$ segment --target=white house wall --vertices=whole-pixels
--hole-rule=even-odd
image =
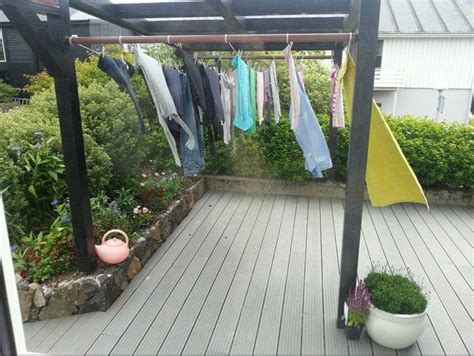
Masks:
[[[428,37],[411,38],[407,37],[398,38],[394,37],[384,38],[381,36],[383,40],[383,49],[381,71],[405,70],[405,87],[412,88],[440,88],[471,89],[473,73],[474,57],[474,37],[455,38],[451,37],[432,38]]]

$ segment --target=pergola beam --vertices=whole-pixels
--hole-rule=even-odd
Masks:
[[[246,26],[246,22],[245,18],[241,17],[237,18],[232,12],[228,5],[224,3],[220,0],[205,0],[212,8],[216,10],[219,15],[222,16],[225,22],[230,25],[233,30],[238,33],[246,33],[247,31]]]
[[[70,6],[78,10],[86,13],[118,26],[143,34],[152,34],[142,23],[133,23],[122,19],[116,15],[115,10],[115,5],[105,3],[101,0],[69,0]]]

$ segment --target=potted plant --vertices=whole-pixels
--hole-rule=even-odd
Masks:
[[[387,268],[377,270],[372,270],[366,277],[364,281],[368,288],[371,295],[372,306],[368,318],[366,326],[368,334],[375,342],[385,347],[395,349],[401,349],[406,348],[415,343],[425,327],[428,301],[423,289],[414,279],[410,271],[404,272],[393,272]]]
[[[371,300],[369,291],[364,282],[360,281],[359,280],[354,291],[350,291],[346,300],[345,325],[345,333],[347,338],[353,340],[359,339],[365,326],[371,305]]]

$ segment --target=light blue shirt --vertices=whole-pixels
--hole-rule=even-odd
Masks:
[[[234,120],[234,126],[244,131],[246,131],[251,128],[253,123],[251,107],[249,97],[250,99],[249,74],[249,68],[246,63],[242,60],[240,56],[234,56],[232,62],[233,66],[237,69],[237,73],[236,80],[237,78],[236,93],[236,112]]]
[[[300,99],[300,109],[298,125],[294,132],[298,143],[303,151],[305,162],[305,169],[311,172],[313,176],[319,178],[323,177],[322,171],[332,168],[332,163],[327,143],[313,110],[310,102],[298,77],[298,84]]]

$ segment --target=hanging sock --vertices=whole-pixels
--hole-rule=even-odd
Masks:
[[[264,79],[264,102],[263,107],[264,115],[264,121],[267,126],[271,125],[272,117],[272,108],[273,104],[272,99],[271,82],[271,78],[270,69],[266,69],[263,73]]]
[[[232,63],[237,71],[236,108],[236,112],[234,120],[234,126],[244,131],[248,130],[252,127],[253,123],[252,112],[250,101],[250,73],[249,68],[246,63],[242,60],[240,56],[234,56]]]
[[[173,137],[167,124],[167,120],[173,120],[177,122],[182,129],[186,131],[188,138],[186,145],[189,149],[193,148],[195,144],[194,136],[189,128],[177,113],[176,107],[166,83],[161,64],[155,59],[145,54],[142,50],[138,48],[135,53],[136,63],[141,69],[153,100],[158,116],[159,122],[163,129],[175,160],[176,165],[181,166],[181,162],[176,145],[175,139]]]
[[[298,77],[293,57],[291,53],[291,44],[289,44],[283,51],[284,56],[286,57],[289,74],[290,92],[290,114],[291,128],[296,129],[298,125],[300,105],[300,97],[298,83]]]
[[[139,105],[138,99],[134,91],[133,87],[131,83],[131,74],[129,74],[129,70],[132,68],[131,65],[127,68],[127,64],[121,60],[115,59],[111,57],[100,55],[98,63],[98,68],[107,74],[120,86],[126,90],[130,97],[132,101],[136,111],[138,120],[138,129],[140,133],[145,134],[145,127],[144,123],[143,114]]]
[[[428,203],[421,186],[415,174],[406,159],[375,101],[372,99],[371,119],[366,176],[366,181],[369,197],[373,206],[385,206],[401,202],[411,202],[423,204],[428,207]],[[355,74],[355,64],[351,56],[347,52],[342,66],[339,72],[339,83],[343,85],[344,101],[349,120],[352,118],[352,106],[354,94]]]
[[[275,123],[279,123],[281,116],[281,110],[279,94],[279,90],[277,77],[275,60],[274,59],[271,63],[270,68],[270,81],[272,94],[272,98],[274,110]]]
[[[290,118],[294,118],[295,111],[298,113],[297,124],[293,130],[297,141],[304,154],[305,162],[305,169],[311,172],[314,177],[323,178],[322,171],[332,168],[332,163],[327,143],[316,116],[312,108],[309,98],[305,92],[304,87],[294,67],[290,63],[294,63],[289,45],[285,50],[290,72],[293,71],[295,77],[298,100],[292,97],[292,103],[290,109]],[[292,96],[296,95],[293,92]]]

